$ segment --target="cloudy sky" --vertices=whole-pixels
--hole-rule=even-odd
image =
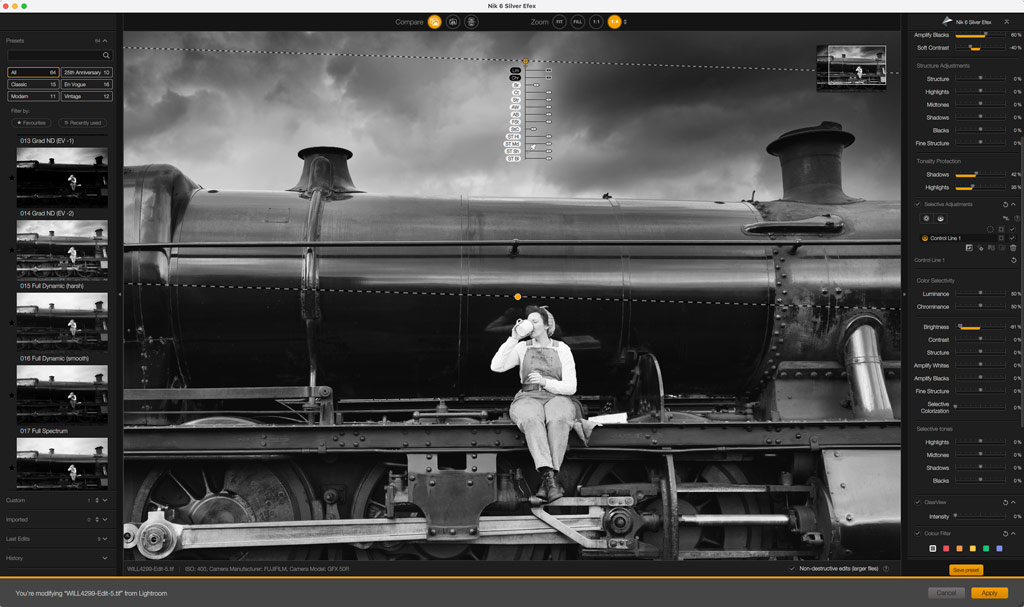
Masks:
[[[75,147],[44,147],[40,148],[17,148],[17,161],[23,161],[34,160],[45,163],[52,157],[57,164],[94,164],[96,156],[103,156],[106,164],[107,148]]]
[[[896,33],[787,33],[527,32],[188,33],[125,32],[125,165],[170,162],[206,188],[284,190],[296,184],[302,166],[295,153],[304,146],[333,145],[353,151],[350,169],[356,186],[369,192],[450,195],[598,197],[607,191],[618,197],[739,200],[756,190],[758,199],[774,199],[782,193],[778,161],[764,150],[780,133],[829,120],[839,122],[858,139],[844,156],[845,191],[852,196],[893,199],[899,196],[899,79],[891,75],[888,93],[818,93],[815,89],[815,55],[819,44],[889,44],[889,65],[899,65]],[[508,126],[511,88],[507,70],[521,57],[533,57],[532,66],[552,67],[552,162],[505,163],[502,146]],[[475,59],[389,58],[134,49],[130,47],[438,56]],[[551,61],[687,64],[701,67],[662,67],[566,64]]]
[[[17,378],[22,379],[36,378],[42,380],[47,380],[51,375],[55,377],[55,381],[70,382],[94,382],[97,374],[103,374],[106,382],[107,369],[106,365],[17,365]]]
[[[17,225],[17,234],[34,233],[45,236],[52,230],[57,236],[78,237],[94,237],[96,229],[103,229],[105,236],[107,231],[107,221],[79,220],[18,220]]]
[[[88,437],[84,438],[17,438],[17,451],[30,451],[34,450],[46,454],[50,448],[54,448],[56,454],[94,454],[96,446],[102,446],[105,454],[108,450],[106,437]]]
[[[95,302],[102,301],[104,308],[108,307],[108,295],[104,293],[17,293],[17,306],[30,306],[34,305],[45,310],[52,302],[57,309],[88,310],[95,309]]]

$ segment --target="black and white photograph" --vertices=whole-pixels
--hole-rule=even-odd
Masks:
[[[887,58],[885,45],[830,45],[817,46],[817,87],[819,91],[869,91],[878,92],[885,91],[887,86]]]
[[[22,147],[17,149],[16,195],[18,208],[29,208],[33,207],[102,208],[107,207],[109,195],[108,186],[109,173],[107,147]]]
[[[39,220],[18,220],[17,225],[16,255],[18,279],[45,282],[60,282],[70,280],[106,280],[109,268],[107,220],[60,220],[43,219]]]
[[[820,32],[621,32],[613,36],[532,32],[307,33],[129,32],[125,34],[124,348],[125,558],[162,560],[573,561],[581,570],[637,571],[655,561],[676,574],[705,562],[900,558],[900,86],[871,95],[819,95],[812,79]],[[897,50],[898,32],[848,34]],[[862,76],[886,83],[885,63],[900,64],[895,50]],[[390,571],[415,572],[415,565],[394,562]],[[172,536],[189,529],[187,548]]]
[[[75,491],[108,489],[108,439],[104,437],[66,438],[19,437],[17,441],[17,461],[16,468],[17,490],[60,490]]]
[[[16,295],[17,305],[16,334],[18,351],[43,351],[49,354],[69,353],[73,355],[96,352],[106,352],[108,348],[108,297],[107,293],[87,292],[58,293],[48,292],[21,292]]]
[[[37,365],[17,365],[16,407],[18,424],[50,423],[71,424],[106,424],[108,417],[108,386],[106,365],[41,364]]]

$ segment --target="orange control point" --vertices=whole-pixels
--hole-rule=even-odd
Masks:
[[[515,295],[514,293],[514,299],[518,301],[522,299],[522,295],[520,293],[516,293]]]

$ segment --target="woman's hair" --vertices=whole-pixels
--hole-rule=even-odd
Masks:
[[[552,313],[548,310],[547,306],[539,306],[531,305],[526,307],[525,312],[527,317],[533,313],[538,313],[542,318],[547,329],[547,332],[549,337],[554,334],[556,326],[555,319]]]

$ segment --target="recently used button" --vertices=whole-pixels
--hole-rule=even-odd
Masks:
[[[949,576],[979,576],[984,575],[984,566],[980,564],[974,565],[955,565],[951,564],[949,567]]]
[[[928,599],[962,599],[966,598],[966,589],[963,587],[930,587],[928,590]]]
[[[1008,587],[972,587],[971,592],[971,599],[1008,599]]]

